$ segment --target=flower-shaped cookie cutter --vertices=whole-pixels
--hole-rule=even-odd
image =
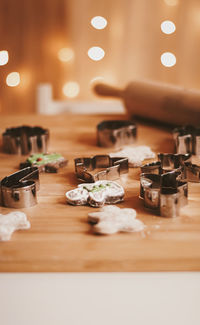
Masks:
[[[173,136],[175,143],[175,149],[176,153],[183,154],[190,153],[196,155],[200,155],[200,127],[186,126],[182,126],[184,127],[179,127],[174,129],[173,132]]]
[[[178,216],[181,208],[187,205],[188,189],[188,183],[182,180],[180,176],[180,171],[174,171],[176,170],[162,174],[142,173],[140,176],[140,196],[144,201],[144,206],[149,209],[159,214],[163,217],[172,218]]]
[[[89,183],[79,184],[77,188],[74,189],[67,192],[66,193],[66,199],[69,204],[78,206],[81,205],[86,205],[88,204],[93,207],[101,207],[105,204],[114,204],[123,201],[124,197],[124,190],[122,186],[121,186],[117,183],[113,181],[109,181],[103,180],[102,181],[98,181],[94,183]]]
[[[93,157],[82,158],[78,158],[74,159],[75,165],[75,172],[77,176],[77,178],[83,181],[90,182],[95,182],[99,180],[115,180],[119,178],[121,174],[128,173],[129,168],[128,165],[128,158],[116,157],[112,157],[112,158],[108,155],[97,155]],[[101,170],[95,173],[95,168],[96,169],[101,169]],[[90,173],[93,171],[94,173]]]
[[[136,124],[131,121],[127,120],[107,120],[100,122],[97,126],[97,142],[99,146],[104,147],[113,147],[118,148],[125,145],[132,144],[134,143],[137,135],[137,128]]]
[[[36,193],[39,188],[39,171],[37,167],[27,167],[13,174],[2,179],[0,183],[0,205],[11,208],[27,208],[33,206],[37,203],[37,193]]]
[[[3,150],[5,153],[12,154],[17,154],[24,155],[37,153],[41,152],[42,153],[46,153],[48,148],[49,134],[49,133],[48,129],[44,129],[41,127],[37,126],[33,127],[27,126],[21,126],[19,127],[7,128],[3,134],[2,133],[3,143]]]

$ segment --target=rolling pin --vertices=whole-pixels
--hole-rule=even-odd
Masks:
[[[128,84],[124,90],[113,87],[109,85],[99,83],[94,86],[95,93],[102,96],[108,96],[121,98],[123,100],[129,116],[136,116],[168,124],[176,125],[184,125],[188,124],[196,126],[200,124],[200,91],[193,89],[186,89],[182,87],[153,81],[143,80],[138,81],[134,81]]]

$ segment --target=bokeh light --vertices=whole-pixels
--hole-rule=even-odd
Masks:
[[[176,63],[176,57],[173,53],[169,52],[166,52],[162,54],[161,57],[161,63],[166,67],[171,67],[175,65]]]
[[[103,58],[105,54],[104,50],[100,47],[94,46],[96,47],[92,47],[88,50],[88,54],[89,58],[95,61],[99,61],[99,60],[103,59]]]
[[[20,74],[17,72],[12,72],[8,74],[6,80],[6,84],[10,87],[15,87],[19,85],[20,83]]]
[[[76,95],[78,95],[80,91],[80,87],[78,83],[76,82],[71,81],[64,84],[62,91],[63,89],[63,93],[66,97],[73,98],[78,96]]]
[[[4,50],[0,51],[0,66],[6,65],[8,62],[9,58],[8,51]]]
[[[167,34],[171,34],[175,32],[176,28],[175,24],[171,21],[167,20],[165,22],[164,20],[161,24],[161,29],[163,33]]]
[[[91,20],[91,25],[96,29],[100,29],[98,30],[104,29],[107,25],[107,21],[104,17],[100,16],[95,16],[97,17],[93,17]]]
[[[63,48],[59,50],[58,53],[58,57],[60,61],[64,62],[68,62],[74,59],[74,51],[70,48]]]

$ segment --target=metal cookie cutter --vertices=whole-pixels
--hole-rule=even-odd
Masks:
[[[158,154],[158,157],[161,163],[163,173],[164,172],[165,172],[173,169],[181,172],[180,178],[184,181],[191,182],[200,182],[200,166],[197,165],[192,163],[191,160],[192,155],[188,153],[189,154]]]
[[[116,148],[125,145],[134,143],[136,138],[137,133],[137,129],[136,124],[128,120],[106,120],[108,121],[103,121],[98,124],[97,127],[97,141],[99,146],[104,147],[114,147]]]
[[[78,179],[88,182],[95,182],[99,180],[114,180],[119,178],[121,174],[128,173],[128,158],[116,157],[112,157],[112,158],[108,155],[96,155],[96,156],[88,158],[78,158],[74,159],[75,163],[75,171]],[[92,174],[91,171],[95,171],[93,170],[98,169],[104,169]]]
[[[182,175],[182,178],[188,181],[189,182],[200,182],[200,166],[196,165],[197,164],[193,164],[190,162],[185,162]]]
[[[196,128],[192,126],[182,126],[184,127],[175,128],[173,131],[173,136],[175,143],[175,149],[177,153],[182,154],[190,153],[196,155],[200,155],[200,127]]]
[[[33,206],[37,203],[37,199],[36,192],[39,188],[39,171],[37,167],[27,167],[13,174],[2,179],[0,183],[0,201],[1,205],[6,207],[13,208],[27,208]]]
[[[187,205],[188,189],[188,183],[180,179],[180,173],[176,171],[172,171],[161,175],[155,174],[150,174],[142,173],[140,177],[140,196],[144,201],[145,207],[150,209],[155,212],[159,213],[163,217],[172,218],[178,216],[181,208]]]
[[[3,134],[3,150],[5,153],[12,154],[19,154],[24,155],[36,153],[46,153],[47,151],[49,137],[49,133],[48,129],[44,129],[40,127],[21,126],[19,127],[7,128]]]
[[[177,154],[159,153],[158,156],[159,161],[148,164],[143,165],[141,168],[142,173],[160,174],[168,172],[173,170],[181,172],[180,173],[180,177],[183,181],[192,182],[200,182],[200,166],[196,165],[197,164],[192,164],[191,159],[192,155],[190,154]]]
[[[160,174],[175,170],[178,171],[183,171],[185,163],[191,161],[191,154],[179,154],[163,153],[159,153],[158,156],[158,161],[151,163],[143,165],[141,168],[142,173],[147,173]]]

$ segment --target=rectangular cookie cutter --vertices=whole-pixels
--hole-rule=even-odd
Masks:
[[[37,190],[39,190],[39,171],[37,167],[27,167],[13,174],[2,179],[0,183],[0,205],[11,208],[28,208],[37,204]]]
[[[77,176],[77,178],[83,181],[88,182],[95,182],[99,180],[115,180],[119,178],[121,174],[128,173],[129,168],[128,167],[128,158],[116,157],[112,157],[112,158],[108,155],[95,155],[97,156],[86,158],[78,158],[74,159],[75,165],[75,172]],[[103,169],[93,174],[93,173],[90,172],[93,171],[98,168]]]

